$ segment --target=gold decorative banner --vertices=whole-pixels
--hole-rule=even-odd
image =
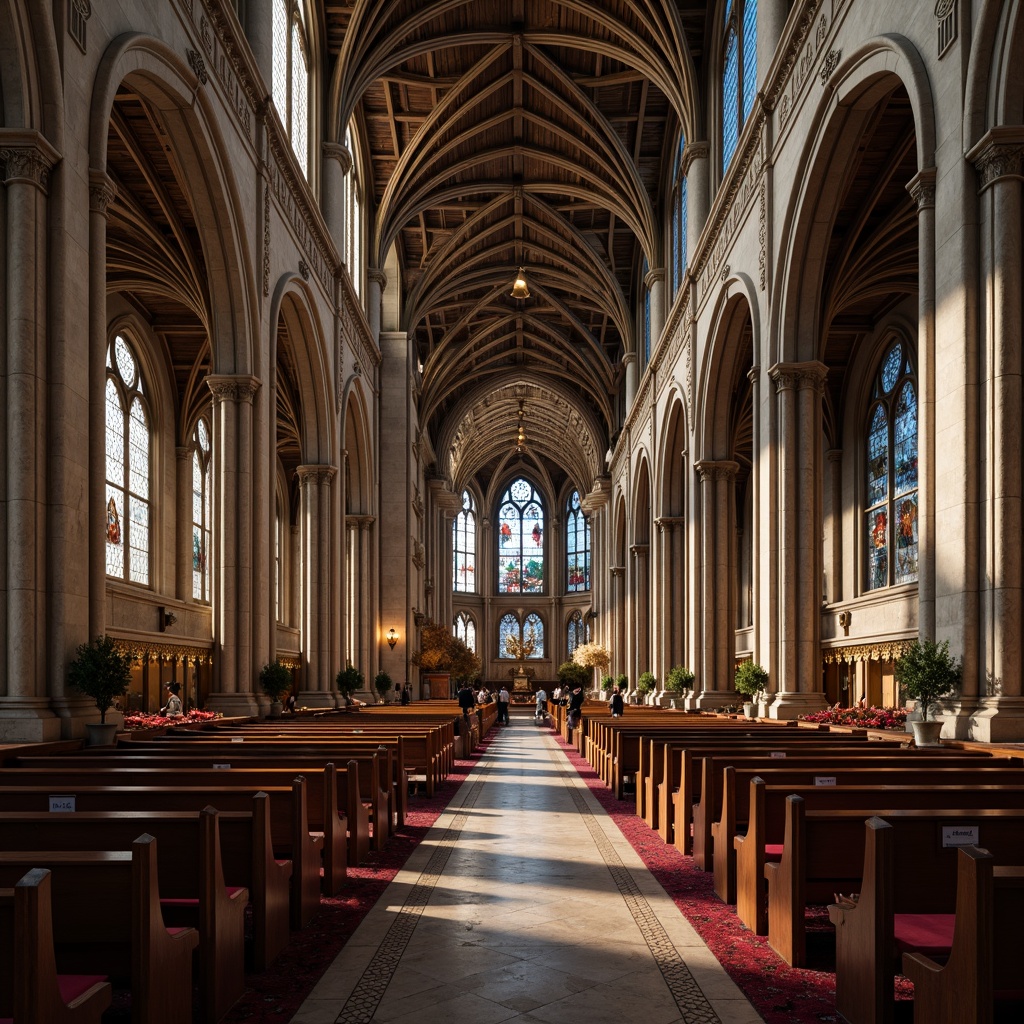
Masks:
[[[139,663],[145,662],[154,663],[161,659],[181,664],[187,661],[197,661],[203,664],[213,663],[213,650],[190,645],[156,644],[144,644],[113,637],[117,651],[129,654]]]

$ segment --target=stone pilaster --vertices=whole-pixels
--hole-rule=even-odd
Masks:
[[[710,171],[709,146],[706,141],[688,141],[683,158],[683,171],[687,179],[687,249],[688,259],[692,259],[697,250],[700,237],[710,212]]]
[[[653,618],[659,625],[658,678],[662,685],[669,671],[676,665],[683,664],[685,629],[685,535],[686,518],[682,516],[661,516],[654,521],[658,529],[659,553],[654,572],[659,584],[659,595],[660,607]]]
[[[649,270],[645,277],[644,282],[650,293],[650,332],[652,353],[657,346],[665,326],[666,308],[666,271],[664,267],[657,267]]]
[[[193,514],[192,506],[193,484],[193,465],[194,445],[189,445],[175,447],[176,466],[175,537],[175,587],[177,600],[191,602],[193,598],[192,575],[192,536]]]

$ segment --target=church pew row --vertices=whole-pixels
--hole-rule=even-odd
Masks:
[[[863,821],[870,816],[883,817],[900,830],[900,841],[917,850],[917,855],[926,860],[951,856],[942,846],[944,830],[973,830],[981,835],[978,844],[992,851],[999,864],[1024,863],[1024,809],[985,806],[983,799],[974,804],[958,796],[959,805],[940,808],[888,808],[878,801],[859,808],[806,811],[802,797],[786,796],[786,823],[782,846],[764,866],[763,876],[767,884],[767,931],[769,944],[788,963],[799,967],[806,959],[805,915],[808,903],[827,904],[839,892],[858,892],[861,888],[864,847]],[[755,916],[763,888],[752,884],[746,888],[738,856],[737,913],[741,920]],[[921,884],[915,880],[908,883],[908,896],[917,893]],[[742,911],[739,900],[746,901]]]
[[[914,1019],[932,1024],[991,1024],[997,997],[1007,996],[1020,1003],[1019,927],[1024,913],[1024,866],[998,864],[993,852],[975,845],[935,850],[935,834],[919,827],[921,822],[906,823],[872,817],[860,826],[864,834],[862,876],[858,899],[842,898],[828,908],[837,940],[836,1009],[849,1024],[882,1024],[893,1019],[893,976],[901,969],[914,984]]]
[[[365,861],[370,845],[369,813],[359,796],[358,771],[351,763],[341,770],[332,765],[306,771],[304,778],[305,801],[288,827],[274,826],[275,850],[295,863],[298,880],[292,882],[302,894],[319,887],[319,868],[321,861],[330,872],[331,885],[337,885],[345,877],[340,869],[346,850],[349,867]],[[298,768],[259,765],[247,766],[241,761],[222,762],[204,761],[205,768],[172,762],[161,766],[129,766],[127,760],[114,755],[107,764],[102,757],[74,760],[66,767],[43,766],[43,758],[29,759],[28,766],[0,769],[0,800],[4,788],[31,785],[49,786],[50,792],[74,792],[77,786],[116,785],[127,787],[244,789],[250,792],[292,787]],[[280,822],[278,808],[272,807],[275,823]],[[214,768],[217,763],[231,767]]]
[[[50,872],[44,869],[32,869],[12,888],[0,889],[0,947],[5,950],[0,967],[0,1024],[31,1021],[35,1024],[100,1024],[104,1012],[112,1001],[112,988],[105,975],[60,975],[57,970],[53,936]]]
[[[249,876],[251,869],[251,814],[231,813],[223,815],[209,807],[199,812],[89,812],[70,814],[0,814],[0,833],[3,837],[3,858],[26,857],[39,850],[92,851],[125,851],[140,834],[154,835],[162,852],[158,881],[164,920],[171,926],[198,926],[200,987],[207,1021],[218,1021],[244,992],[244,922],[249,893],[245,886],[226,883],[220,829],[231,821],[246,855],[228,860],[226,865],[236,873],[235,883]]]
[[[868,744],[859,748],[839,747],[786,749],[776,744],[765,750],[706,744],[683,748],[666,759],[666,766],[675,764],[677,769],[663,785],[658,798],[666,802],[671,795],[671,810],[666,806],[665,814],[671,814],[671,833],[674,845],[683,853],[695,853],[697,866],[709,871],[712,865],[711,824],[714,819],[713,804],[704,805],[702,801],[705,773],[702,760],[713,758],[714,773],[710,776],[716,787],[720,785],[720,773],[727,764],[777,767],[782,759],[793,768],[820,769],[823,774],[846,767],[869,764],[882,768],[959,766],[968,767],[979,764],[1004,764],[1003,759],[994,758],[983,752],[967,752],[956,750],[902,749],[897,751]],[[699,815],[697,828],[699,835],[691,832],[695,813]],[[674,792],[670,790],[672,776],[679,780]]]
[[[720,790],[718,820],[712,820],[714,886],[716,894],[726,903],[736,903],[736,846],[733,838],[763,829],[763,811],[759,812],[762,823],[750,826],[750,797],[757,792],[806,794],[811,808],[815,796],[822,790],[841,793],[888,792],[894,789],[922,792],[929,786],[947,792],[952,787],[973,787],[992,795],[998,806],[1009,806],[1024,783],[1024,766],[1016,767],[966,763],[954,757],[952,762],[930,759],[901,763],[882,758],[839,764],[825,759],[809,768],[799,768],[790,760],[754,763],[747,759],[742,767],[723,759],[724,765],[716,765],[713,758],[703,758],[704,796],[716,788]],[[750,877],[763,877],[763,865],[750,864],[746,869]],[[756,857],[757,843],[743,849],[745,857]],[[750,785],[754,779],[765,784],[761,790]],[[1009,795],[1004,801],[1000,796],[1005,787]],[[695,823],[700,814],[695,810]]]
[[[50,879],[53,947],[61,970],[76,975],[107,975],[115,984],[130,986],[133,1024],[180,1024],[191,1019],[193,953],[201,939],[196,928],[167,928],[163,920],[158,883],[157,842],[152,836],[142,835],[133,842],[130,851],[55,851],[0,852],[0,887],[14,886],[30,872],[47,871]]]
[[[375,802],[373,794],[381,789],[387,792],[388,804],[387,824],[389,833],[394,826],[403,827],[408,807],[408,770],[405,758],[408,738],[401,735],[375,736],[371,739],[299,729],[280,731],[241,728],[237,731],[217,731],[208,733],[173,731],[161,736],[119,740],[116,753],[108,750],[91,756],[113,757],[202,755],[218,762],[233,761],[239,757],[293,759],[297,767],[305,768],[311,765],[321,768],[328,763],[344,763],[350,760],[371,762],[360,771],[360,789],[364,799],[372,808]],[[373,778],[373,757],[379,762],[376,769],[377,779]],[[86,747],[80,754],[87,757],[93,752]]]

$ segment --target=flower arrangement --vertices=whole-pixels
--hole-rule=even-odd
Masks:
[[[169,719],[163,716],[138,712],[124,714],[124,721],[125,729],[130,731],[152,729],[163,727],[171,724]],[[222,717],[220,713],[193,709],[174,719],[172,724],[203,722]]]
[[[603,645],[594,642],[577,645],[574,651],[572,660],[577,664],[589,668],[606,669],[610,663],[610,653]]]
[[[851,727],[880,729],[905,732],[907,713],[905,708],[880,708],[872,706],[867,708],[844,708],[837,704],[830,708],[800,716],[801,720],[812,723],[841,725]]]

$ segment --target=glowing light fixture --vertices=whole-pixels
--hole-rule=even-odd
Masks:
[[[528,289],[524,267],[519,267],[510,295],[516,299],[526,299],[530,298],[530,293]]]
[[[387,642],[391,650],[393,650],[397,643],[399,638],[395,629],[391,627],[386,637]]]

